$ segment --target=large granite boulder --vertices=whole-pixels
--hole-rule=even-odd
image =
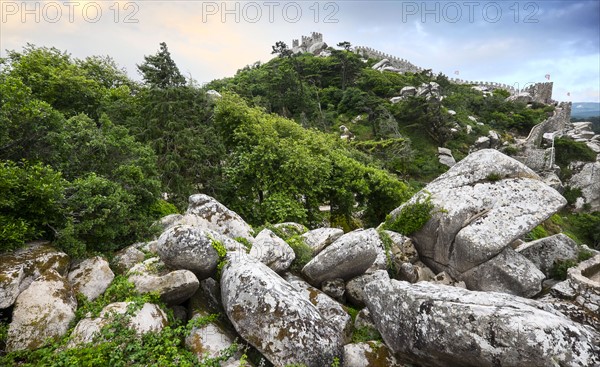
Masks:
[[[316,255],[320,252],[326,247],[332,243],[344,234],[344,232],[342,229],[334,228],[319,228],[309,231],[301,236],[303,240],[313,251],[313,255]]]
[[[7,308],[14,304],[18,295],[28,287],[37,278],[48,270],[53,270],[62,276],[66,276],[69,270],[70,260],[67,254],[61,252],[50,246],[48,242],[39,241],[30,243],[25,247],[10,253],[0,254],[0,309]]]
[[[257,235],[255,239],[249,254],[268,266],[275,271],[280,273],[287,270],[295,258],[294,250],[282,239],[270,230],[265,228]]]
[[[600,211],[600,161],[595,161],[597,162],[586,163],[581,167],[579,171],[572,176],[568,183],[569,187],[580,189],[583,199],[582,208],[584,204],[589,204],[589,211]]]
[[[314,305],[325,319],[330,321],[332,326],[337,329],[339,333],[343,335],[347,340],[350,336],[352,323],[352,319],[341,304],[320,290],[313,287],[301,278],[288,273],[283,278],[298,290],[307,299]]]
[[[221,281],[222,302],[228,317],[239,334],[265,356],[273,365],[280,366],[296,363],[312,367],[330,366],[335,357],[342,358],[343,345],[343,336],[299,290],[283,279],[267,266],[244,253],[228,253],[227,263],[223,270]]]
[[[209,229],[234,239],[238,237],[244,238],[249,241],[253,241],[252,228],[240,216],[210,196],[203,194],[196,194],[189,197],[189,203],[187,211],[184,215],[174,215],[162,219],[162,224],[166,229],[180,225],[188,225],[205,229]]]
[[[12,320],[9,326],[6,347],[7,352],[26,349],[35,349],[40,347],[50,338],[61,338],[68,330],[69,324],[75,317],[75,312],[77,308],[77,301],[70,285],[67,280],[53,269],[46,271],[32,283],[27,289],[20,293],[16,300],[12,316]]]
[[[159,258],[154,257],[138,264],[131,269],[128,274],[128,280],[134,284],[136,290],[141,294],[155,292],[159,294],[162,301],[169,305],[177,305],[189,299],[199,289],[199,282],[194,273],[188,270],[179,270],[171,271],[167,270]]]
[[[367,342],[364,342],[348,344],[344,346],[344,367],[403,367],[407,365],[398,361],[386,345],[375,341],[371,341]]]
[[[503,284],[511,284],[510,287],[495,286],[488,288],[489,283],[466,278],[476,272],[472,270],[501,254],[506,255],[505,249],[516,239],[527,233],[565,205],[566,201],[558,192],[542,182],[539,176],[525,165],[495,150],[485,149],[471,154],[429,184],[406,203],[392,212],[391,217],[397,217],[404,207],[429,197],[433,205],[432,216],[422,229],[413,234],[415,245],[422,260],[437,273],[445,271],[455,279],[464,281],[479,290],[499,290],[519,295],[532,296],[540,291],[543,274],[535,269],[523,272],[511,273],[510,264],[504,263],[488,267],[488,271],[497,272],[502,274],[488,274],[490,278],[513,279]],[[511,253],[506,259],[515,260],[523,255]],[[530,286],[513,287],[514,283],[526,283]],[[524,257],[517,262],[526,267],[527,261]],[[535,277],[534,283],[523,277]],[[500,261],[504,257],[500,257],[495,260]]]
[[[310,283],[319,287],[323,281],[339,278],[347,280],[362,274],[371,267],[380,254],[383,247],[376,229],[369,229],[367,230],[357,230],[346,234],[342,236],[329,246],[322,251],[308,263],[303,267],[302,272]]]
[[[597,339],[600,335],[593,329],[574,322],[540,302],[502,293],[469,291],[464,289],[425,282],[414,284],[393,280],[376,280],[365,286],[366,302],[373,319],[387,346],[395,353],[424,366],[592,366],[600,364],[600,350]]]
[[[85,318],[79,321],[72,332],[68,347],[72,348],[84,344],[91,343],[104,326],[108,325],[114,321],[116,315],[122,315],[127,313],[132,302],[117,302],[110,304],[103,308],[98,317],[94,318],[90,317]],[[130,316],[127,322],[127,326],[135,331],[138,336],[149,332],[158,332],[164,328],[168,324],[167,316],[159,306],[149,303],[145,303]]]
[[[528,259],[547,276],[549,276],[556,262],[570,260],[576,260],[578,256],[578,251],[576,242],[564,234],[560,233],[555,235],[544,238],[534,241],[524,243],[514,250]]]
[[[102,294],[108,287],[114,278],[114,274],[110,268],[109,264],[106,260],[99,256],[97,256],[89,259],[86,259],[72,267],[72,268],[68,275],[68,280],[72,287],[74,292],[83,294],[88,300],[92,301]]]
[[[157,248],[157,252],[163,262],[169,267],[173,269],[179,269],[190,270],[201,280],[209,277],[215,272],[219,259],[219,255],[215,247],[216,241],[224,243],[223,236],[216,232],[198,227],[186,225],[179,225],[171,228],[163,232],[158,241]]]

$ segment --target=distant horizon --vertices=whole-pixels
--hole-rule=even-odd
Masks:
[[[466,2],[444,1],[267,1],[263,2],[233,1],[222,2],[210,1],[82,1],[64,2],[47,0],[22,2],[3,0],[0,6],[0,57],[6,57],[6,49],[20,51],[28,42],[40,47],[55,47],[78,58],[96,55],[110,55],[135,81],[140,79],[135,66],[143,61],[143,56],[157,53],[160,42],[166,42],[173,58],[183,74],[203,84],[215,80],[233,76],[237,70],[258,61],[265,62],[272,58],[271,46],[282,40],[291,48],[291,41],[314,31],[322,33],[326,44],[335,47],[338,42],[347,41],[354,46],[365,46],[405,59],[418,66],[464,80],[494,82],[521,87],[526,84],[549,81],[554,82],[553,98],[558,101],[600,102],[600,2],[596,0],[504,1],[472,1]]]

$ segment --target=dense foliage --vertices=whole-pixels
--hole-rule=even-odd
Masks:
[[[468,85],[451,84],[444,75],[434,75],[427,71],[401,74],[372,70],[375,60],[363,60],[343,41],[326,57],[292,53],[282,41],[272,49],[279,57],[243,68],[233,77],[214,81],[203,89],[183,77],[164,42],[156,54],[145,56],[138,68],[144,82],[134,82],[108,57],[88,57],[82,61],[54,48],[25,46],[22,51],[7,51],[7,59],[0,60],[0,184],[7,193],[0,201],[0,251],[12,249],[31,239],[48,239],[73,256],[82,256],[89,251],[113,251],[149,235],[149,224],[160,216],[185,209],[189,194],[205,192],[233,209],[253,225],[293,220],[314,228],[326,221],[345,230],[380,224],[390,211],[409,198],[412,192],[447,169],[437,161],[437,146],[449,146],[458,160],[466,155],[477,136],[486,134],[490,128],[497,129],[509,140],[513,134],[523,134],[548,115],[550,107],[506,102],[507,91],[498,90],[488,96]],[[389,101],[405,87],[417,87],[435,81],[444,100],[420,96],[408,97],[396,103]],[[350,142],[338,138],[342,124],[352,132]],[[209,88],[221,92],[223,99],[206,93]]]

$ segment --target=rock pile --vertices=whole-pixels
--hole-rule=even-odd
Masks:
[[[498,152],[484,149],[469,155],[390,215],[395,218],[404,208],[427,196],[434,206],[431,219],[411,237],[383,229],[362,229],[347,233],[335,228],[308,229],[293,223],[280,224],[255,234],[243,219],[207,195],[192,195],[187,213],[162,219],[163,232],[157,240],[122,250],[115,259],[113,269],[126,275],[139,293],[154,292],[183,319],[202,317],[214,312],[224,313],[227,323],[213,321],[191,329],[185,343],[188,349],[199,357],[214,356],[237,340],[250,345],[275,367],[296,364],[308,366],[446,366],[450,365],[487,366],[532,365],[591,366],[600,364],[599,332],[557,310],[552,297],[536,300],[527,299],[538,294],[554,260],[574,259],[576,247],[564,235],[524,244],[515,250],[510,244],[566,204],[564,198],[542,182],[536,174],[522,164]],[[76,292],[91,299],[102,294],[115,275],[101,256],[71,264],[65,254],[39,243],[13,253],[0,255],[0,308],[13,308],[7,343],[8,351],[39,348],[47,339],[64,336],[77,308]],[[569,282],[555,286],[553,293],[575,300],[569,305],[598,313],[599,266],[597,257],[569,271]],[[129,303],[119,302],[107,305],[98,316],[83,317],[72,331],[69,348],[93,342],[101,327],[129,309]],[[160,306],[148,302],[138,307],[127,324],[138,334],[160,330],[169,322]],[[303,243],[312,257],[298,273],[290,273],[298,256],[285,240],[290,236]],[[240,353],[232,355],[222,366],[241,366]],[[363,308],[356,316],[350,307]],[[249,248],[235,240],[241,237]]]

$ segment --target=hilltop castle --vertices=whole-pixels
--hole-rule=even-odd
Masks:
[[[326,50],[328,46],[323,40],[323,34],[316,32],[312,32],[310,36],[301,36],[301,42],[297,39],[292,39],[292,49],[293,53],[299,53],[310,52],[316,55],[329,56],[329,54]]]

